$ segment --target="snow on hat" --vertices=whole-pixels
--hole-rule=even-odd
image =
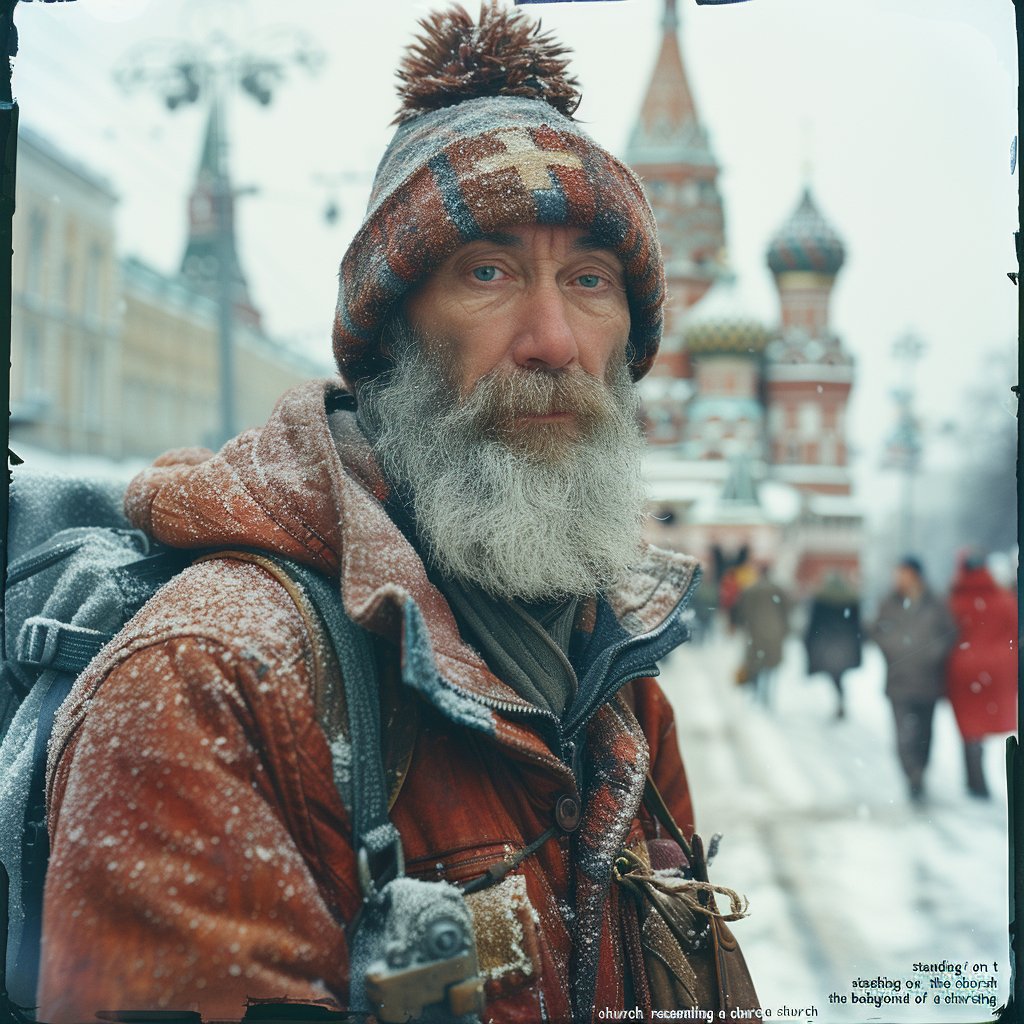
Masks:
[[[422,34],[409,48],[398,71],[403,104],[395,121],[399,126],[378,167],[364,222],[343,257],[333,336],[334,355],[340,371],[349,384],[378,374],[388,366],[380,346],[381,327],[391,309],[460,246],[498,230],[520,224],[550,224],[581,227],[617,254],[624,268],[631,319],[631,370],[637,380],[651,368],[657,352],[663,321],[664,272],[655,219],[637,175],[592,140],[571,119],[579,100],[576,78],[566,76],[566,50],[518,10],[508,11],[485,0],[477,26],[459,5],[421,20]]]

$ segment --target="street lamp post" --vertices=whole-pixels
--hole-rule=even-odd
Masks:
[[[299,67],[312,74],[321,68],[326,55],[303,32],[285,25],[251,34],[239,43],[223,32],[213,32],[201,46],[170,40],[156,40],[139,44],[122,59],[113,76],[126,91],[143,88],[156,93],[171,111],[206,99],[217,129],[208,138],[219,150],[213,155],[211,190],[213,235],[209,251],[217,265],[202,276],[217,302],[220,405],[219,443],[227,441],[236,434],[234,362],[234,332],[240,275],[235,248],[233,209],[235,198],[245,191],[233,190],[227,173],[223,150],[226,146],[225,105],[230,92],[235,86],[263,107],[270,104],[277,86],[284,81],[289,66]]]
[[[231,206],[234,198],[227,177],[218,177],[214,184],[213,207],[216,235],[215,248],[217,264],[217,292],[220,374],[221,442],[226,442],[236,434],[235,405],[233,328],[234,318],[233,271],[233,229]]]
[[[897,424],[887,443],[883,467],[899,470],[903,475],[901,492],[899,537],[901,552],[906,553],[912,549],[914,540],[914,478],[920,466],[922,446],[920,424],[913,411],[914,394],[913,373],[914,365],[924,352],[925,344],[909,331],[893,344],[893,357],[903,364],[902,385],[891,393],[898,409]]]

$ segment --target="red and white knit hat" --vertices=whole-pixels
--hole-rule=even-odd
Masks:
[[[349,384],[378,374],[388,365],[380,349],[380,329],[390,310],[460,246],[495,231],[521,224],[556,224],[583,228],[617,254],[624,268],[631,316],[632,373],[637,380],[654,364],[663,321],[664,272],[655,219],[637,175],[584,133],[571,118],[579,99],[576,78],[566,77],[565,51],[519,10],[502,10],[496,2],[484,3],[477,26],[461,7],[434,13],[420,23],[424,33],[409,48],[398,73],[403,105],[396,119],[399,126],[378,167],[365,220],[343,258],[333,335],[334,355],[340,371]]]

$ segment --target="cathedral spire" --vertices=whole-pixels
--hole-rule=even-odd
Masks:
[[[180,271],[192,289],[213,296],[219,288],[218,259],[222,252],[227,262],[236,319],[258,328],[261,316],[253,305],[238,258],[235,237],[234,202],[236,193],[230,181],[227,165],[227,142],[222,100],[215,96],[211,102],[195,184],[189,200],[189,235]]]
[[[665,0],[660,48],[641,108],[627,147],[626,161],[642,178],[657,221],[664,256],[668,292],[676,301],[666,309],[665,337],[669,344],[662,347],[666,354],[672,349],[672,335],[679,334],[678,315],[703,296],[714,281],[724,275],[724,224],[721,199],[716,184],[718,169],[704,128],[699,120],[677,37],[678,19],[675,0]]]
[[[642,164],[675,162],[681,158],[702,164],[713,164],[704,134],[698,125],[695,106],[682,60],[677,35],[678,18],[674,0],[666,0],[662,24],[663,34],[659,53],[627,152],[627,163]]]
[[[670,33],[674,34],[678,27],[678,17],[676,11],[676,7],[675,0],[665,0],[665,9],[662,22],[663,29],[666,34]]]

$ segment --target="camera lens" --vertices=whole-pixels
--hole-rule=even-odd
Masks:
[[[464,941],[462,930],[458,923],[450,919],[442,919],[432,923],[429,927],[424,942],[424,947],[430,957],[437,958],[451,957],[462,948]]]

